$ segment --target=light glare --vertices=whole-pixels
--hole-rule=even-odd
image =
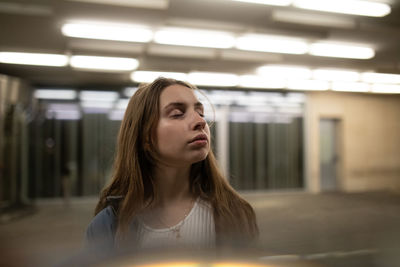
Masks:
[[[391,12],[391,8],[388,4],[369,1],[353,0],[328,0],[323,1],[319,0],[295,0],[293,4],[295,7],[312,10],[337,13],[357,15],[363,16],[382,17],[387,15]]]
[[[148,42],[152,40],[153,34],[151,30],[143,26],[138,25],[118,24],[94,23],[96,22],[83,23],[77,23],[67,23],[63,25],[62,29],[62,33],[67,36],[71,37],[82,38],[94,39],[107,40],[119,41],[134,42]]]
[[[193,84],[197,85],[212,86],[237,86],[239,81],[238,76],[234,74],[228,73],[224,73],[204,72],[193,72],[188,74],[188,81]]]
[[[253,34],[248,34],[237,38],[235,47],[241,50],[243,50],[275,53],[298,54],[303,54],[307,53],[308,49],[308,44],[304,41],[292,38],[265,35]]]
[[[365,59],[369,59],[375,56],[375,52],[372,48],[359,46],[349,45],[338,44],[326,43],[314,43],[310,45],[310,54],[316,56],[334,57],[343,58]]]
[[[277,6],[287,6],[291,4],[292,0],[231,0],[233,1],[242,2],[258,4],[270,5]]]
[[[400,75],[398,74],[378,73],[368,72],[364,72],[366,73],[362,73],[361,77],[362,81],[372,83],[389,83],[391,84],[396,83],[400,83]]]
[[[76,98],[77,94],[77,92],[73,90],[59,90],[53,89],[55,90],[49,89],[37,89],[39,90],[35,90],[34,95],[35,98],[40,99],[49,99],[68,100],[72,100]]]
[[[200,30],[196,29],[174,28],[165,28],[156,32],[154,38],[154,42],[161,44],[175,45],[190,46],[200,47],[221,48],[230,48],[234,46],[235,39],[233,35],[226,32],[216,31]]]
[[[287,88],[290,89],[296,90],[300,90],[321,91],[328,90],[330,87],[329,82],[325,81],[309,80],[289,80],[287,84]]]
[[[68,65],[68,57],[64,55],[57,54],[37,53],[10,52],[0,52],[0,63],[17,64],[28,65],[47,66],[60,67]]]
[[[88,69],[96,70],[113,71],[129,71],[133,70],[137,68],[139,64],[138,60],[131,58],[111,57],[89,56],[84,56],[78,55],[76,56],[72,56],[70,61],[70,65],[75,68]]]
[[[268,65],[257,68],[257,72],[258,74],[263,76],[267,76],[267,78],[276,79],[307,79],[311,78],[312,73],[310,69],[306,67],[301,66],[277,65]]]
[[[370,85],[366,83],[354,82],[332,82],[331,88],[333,91],[352,92],[368,92],[370,88]]]
[[[346,70],[326,69],[317,69],[313,71],[313,78],[318,80],[337,81],[342,81],[355,82],[359,80],[360,75],[358,72]]]
[[[107,91],[81,91],[79,95],[79,97],[81,101],[90,102],[97,102],[95,101],[104,102],[112,102],[119,98],[119,94],[117,92]]]
[[[151,82],[160,77],[176,79],[179,80],[184,81],[187,79],[187,75],[185,73],[175,72],[166,72],[146,71],[136,71],[131,74],[131,79],[136,82],[144,82],[146,83]]]
[[[239,78],[239,86],[241,87],[256,88],[284,88],[285,86],[285,81],[282,79],[277,79],[273,77],[264,77],[256,75],[241,75]]]
[[[371,87],[371,92],[378,93],[399,94],[400,94],[400,85],[386,84],[373,84]]]

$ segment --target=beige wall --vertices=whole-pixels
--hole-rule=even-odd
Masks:
[[[340,157],[338,179],[340,191],[362,191],[387,189],[400,190],[400,95],[388,95],[336,92],[309,92],[307,96],[305,116],[306,178],[306,186],[309,191],[320,192],[319,147],[319,118],[334,118],[340,120],[338,128]]]

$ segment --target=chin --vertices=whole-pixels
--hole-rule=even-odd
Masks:
[[[205,153],[200,154],[202,155],[198,155],[191,160],[192,164],[197,163],[206,159],[208,155],[208,151]]]

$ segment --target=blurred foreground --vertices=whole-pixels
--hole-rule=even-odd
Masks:
[[[176,262],[186,261],[187,266],[233,266],[233,262],[240,263],[250,267],[249,262],[268,266],[400,266],[400,194],[386,192],[358,193],[349,194],[338,193],[311,194],[299,192],[286,193],[258,193],[244,194],[256,210],[260,231],[260,248],[255,251],[239,253],[233,258],[217,263],[208,262],[206,256],[200,254],[171,257],[167,259]],[[43,200],[37,201],[34,212],[9,221],[5,220],[5,214],[1,214],[3,222],[0,226],[0,266],[53,266],[77,254],[82,246],[85,229],[92,217],[96,198],[75,198],[66,203],[61,199]],[[127,258],[120,261],[114,266],[126,266]],[[157,256],[153,255],[150,262],[157,261]],[[141,264],[147,259],[143,257]]]

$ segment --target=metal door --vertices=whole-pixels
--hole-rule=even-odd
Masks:
[[[337,135],[337,130],[338,120],[332,119],[320,119],[320,171],[321,191],[333,191],[338,189],[337,172],[338,162]]]

